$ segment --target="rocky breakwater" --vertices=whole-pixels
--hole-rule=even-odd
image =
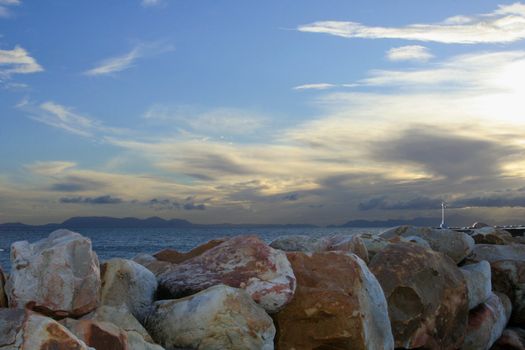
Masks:
[[[425,228],[402,227],[392,229],[377,237],[366,233],[353,236],[332,235],[315,239],[305,236],[281,237],[269,245],[252,234],[210,241],[186,253],[169,248],[152,255],[142,254],[133,260],[111,259],[100,264],[89,239],[71,231],[60,230],[35,243],[17,242],[12,245],[10,274],[0,273],[0,348],[12,350],[56,349],[141,350],[184,349],[306,349],[464,349],[523,349],[523,278],[524,246],[516,240],[486,238],[495,232],[485,228],[486,237],[477,241],[496,244],[476,244],[468,235]]]

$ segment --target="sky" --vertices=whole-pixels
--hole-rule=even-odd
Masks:
[[[186,219],[196,223],[279,223],[340,224],[354,219],[377,220],[440,216],[441,201],[447,201],[449,215],[464,224],[480,221],[496,224],[525,223],[525,2],[452,0],[432,1],[410,0],[223,0],[182,0],[72,1],[0,0],[0,222],[55,223],[73,216],[160,217]]]

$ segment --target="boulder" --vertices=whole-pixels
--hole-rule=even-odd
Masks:
[[[495,294],[492,294],[486,301],[470,311],[467,332],[462,348],[462,350],[488,350],[496,341],[501,335],[506,326],[510,316],[510,302],[504,294],[501,298]]]
[[[178,264],[194,257],[200,255],[206,251],[217,246],[226,241],[226,239],[214,239],[198,246],[190,251],[185,253],[179,252],[177,250],[169,248],[162,250],[152,255],[153,257],[160,261],[164,261],[175,264]]]
[[[157,259],[151,255],[142,253],[135,256],[132,260],[137,263],[145,267],[149,270],[156,276],[158,276],[169,269],[173,264],[165,261],[161,261]]]
[[[321,240],[321,238],[304,235],[284,235],[286,236],[281,236],[273,240],[270,244],[271,247],[277,249],[289,252],[293,251],[310,252],[314,252],[321,251],[325,250],[324,241]]]
[[[363,242],[367,250],[368,254],[370,260],[380,251],[391,243],[390,241],[375,234],[369,233],[362,233],[357,235]]]
[[[110,306],[101,306],[93,312],[81,318],[87,320],[92,320],[111,323],[126,331],[129,339],[140,337],[146,342],[150,343],[154,343],[154,342],[150,335],[142,325],[129,311],[125,306],[116,307]],[[133,338],[131,334],[135,335]]]
[[[0,308],[4,308],[8,307],[8,302],[5,289],[6,279],[2,268],[0,266]]]
[[[122,330],[113,324],[105,322],[101,322],[90,320],[77,320],[68,318],[61,321],[60,323],[67,328],[77,337],[89,346],[94,348],[97,350],[128,350],[127,341],[127,334]]]
[[[423,239],[428,242],[431,248],[436,251],[441,252],[447,255],[457,264],[470,254],[475,244],[473,239],[468,234],[447,229],[435,229],[428,227],[404,226],[399,226],[387,230],[381,233],[380,237],[388,239],[398,236],[405,237],[415,236]]]
[[[477,244],[468,260],[473,261],[488,260],[491,266],[492,282],[493,290],[499,292],[506,294],[511,300],[513,308],[511,319],[511,323],[521,324],[525,324],[525,245],[518,244],[508,245]]]
[[[492,347],[491,350],[525,350],[525,329],[517,328],[508,328],[504,330],[501,336]]]
[[[159,296],[164,299],[185,297],[218,284],[225,284],[232,287],[245,289],[252,297],[258,303],[269,312],[276,312],[292,299],[295,288],[295,278],[289,262],[284,252],[270,247],[256,236],[250,235],[246,236],[236,236],[198,256],[176,265],[172,265],[167,271],[158,276],[159,284]]]
[[[6,284],[6,289],[10,307],[24,308],[26,306],[52,317],[78,317],[95,309],[99,303],[100,279],[99,263],[96,253],[92,251],[91,241],[77,233],[66,230],[58,230],[51,233],[47,238],[32,244],[26,241],[14,242],[11,247],[11,254],[12,270]]]
[[[72,350],[86,350],[91,349],[83,342],[67,329],[52,319],[26,309],[0,309],[0,348],[8,350],[50,350],[55,349],[59,350],[63,349]]]
[[[470,235],[474,240],[476,244],[494,244],[498,245],[513,244],[514,240],[511,234],[507,230],[491,227],[482,227],[484,228],[477,229]]]
[[[153,301],[157,286],[157,281],[155,275],[149,270],[143,266],[133,261],[124,259],[115,258],[107,261],[101,265],[101,278],[102,282],[101,295],[101,305],[117,306],[124,305],[141,323],[146,316]]]
[[[324,238],[327,242],[327,246],[325,251],[343,251],[353,253],[367,263],[369,262],[369,258],[368,251],[364,242],[358,235],[349,236],[347,235],[335,235]]]
[[[146,322],[146,326],[157,343],[169,349],[176,348],[209,349],[263,349],[268,350],[273,349],[273,341],[275,334],[275,328],[271,319],[262,308],[257,305],[246,291],[223,285],[216,285],[194,295],[180,299],[156,301],[154,307]]]
[[[381,288],[376,278],[372,275],[364,262],[357,256],[347,252],[335,251],[314,253],[292,252],[287,253],[297,279],[297,289],[293,301],[273,316],[279,333],[276,342],[277,349],[371,349],[394,349],[394,343],[387,311],[387,304]]]
[[[471,228],[474,229],[478,229],[486,227],[489,227],[489,225],[485,223],[481,222],[474,222],[476,223],[472,224]]]
[[[492,295],[491,270],[490,264],[484,260],[478,263],[463,266],[459,269],[462,272],[466,282],[468,292],[469,310],[470,310],[487,300]]]
[[[389,316],[392,326],[396,347],[411,349],[420,347],[436,349],[452,349],[461,347],[466,331],[468,315],[468,300],[466,283],[463,276],[452,259],[445,255],[412,243],[397,243],[388,246],[375,255],[369,265],[370,270],[377,278],[382,287],[388,303]]]

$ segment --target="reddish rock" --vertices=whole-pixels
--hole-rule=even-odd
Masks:
[[[499,296],[492,294],[486,301],[470,311],[467,332],[464,343],[461,350],[488,350],[496,341],[501,335],[509,319],[511,310],[510,302],[505,295]]]
[[[355,254],[368,264],[369,261],[368,251],[364,241],[360,237],[356,235],[353,236],[337,235],[326,237],[327,242],[327,246],[326,251],[341,251],[350,252]]]
[[[50,318],[38,314],[26,309],[0,309],[0,348],[8,350],[88,350],[88,347],[72,333],[60,324]]]
[[[435,349],[451,349],[460,348],[466,332],[468,316],[468,301],[466,284],[462,274],[450,258],[442,254],[412,243],[399,243],[390,245],[376,254],[370,263],[369,268],[376,277],[381,285],[388,302],[389,315],[392,326],[396,347],[411,349],[421,347]]]
[[[525,329],[517,328],[509,328],[505,329],[502,335],[492,347],[491,350],[525,350]]]
[[[152,255],[158,260],[161,261],[165,261],[170,263],[177,264],[181,263],[187,260],[200,255],[208,250],[213,248],[217,246],[226,241],[226,239],[215,239],[198,246],[190,251],[185,253],[178,252],[177,250],[169,248],[162,250]]]
[[[232,287],[245,289],[257,303],[269,312],[276,312],[292,299],[295,288],[295,278],[289,262],[284,252],[271,248],[256,236],[237,236],[199,255],[180,264],[173,265],[166,271],[158,276],[159,284],[159,295],[165,299],[182,297],[190,295],[218,284],[224,284]]]
[[[61,323],[80,339],[85,342],[89,346],[94,348],[97,350],[128,350],[127,341],[127,334],[122,330],[113,324],[105,322],[99,322],[91,320],[84,320],[64,319]]]
[[[77,317],[87,313],[96,308],[99,302],[100,278],[99,262],[96,254],[92,250],[91,241],[77,233],[66,230],[58,230],[51,233],[49,237],[33,244],[23,241],[13,243],[11,249],[12,270],[6,285],[6,289],[10,307],[23,308],[27,306],[37,311],[56,318],[70,317]]]
[[[314,253],[292,252],[287,254],[297,279],[297,289],[293,300],[282,310],[273,316],[278,330],[276,342],[276,349],[330,349],[381,350],[394,349],[394,344],[387,312],[387,304],[379,283],[367,268],[365,263],[354,254],[339,251]]]
[[[509,297],[512,303],[513,308],[512,312],[511,323],[525,325],[525,261],[505,260],[491,262],[492,280],[493,290],[499,292],[503,293]]]
[[[0,266],[0,308],[4,308],[8,307],[8,302],[5,289],[6,279],[2,268]]]

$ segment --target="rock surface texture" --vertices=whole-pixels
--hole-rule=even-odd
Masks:
[[[468,316],[468,300],[466,283],[461,272],[450,258],[442,254],[412,243],[399,243],[389,245],[374,256],[369,265],[370,270],[377,278],[382,287],[388,303],[389,315],[392,327],[396,347],[411,349],[421,347],[435,349],[449,349],[460,348],[466,332]]]
[[[40,315],[29,310],[17,309],[0,309],[0,348],[7,350],[84,350],[92,349],[87,347],[85,343],[78,339],[74,334],[58,323],[50,318]]]
[[[81,340],[89,346],[94,348],[97,350],[128,350],[126,333],[116,326],[110,323],[104,322],[99,322],[91,320],[77,320],[68,318],[61,321],[61,324],[67,328]]]
[[[295,288],[295,277],[289,262],[284,252],[270,247],[256,236],[237,236],[199,255],[180,264],[171,266],[167,271],[158,276],[159,284],[159,293],[164,299],[177,298],[188,296],[218,284],[224,284],[232,287],[245,289],[252,297],[258,303],[269,312],[276,312],[292,299]]]
[[[513,238],[511,234],[507,231],[502,229],[491,227],[482,227],[484,228],[477,229],[470,235],[474,240],[476,244],[493,244],[502,245],[509,244],[513,243]]]
[[[273,317],[279,332],[276,341],[276,349],[330,349],[383,350],[395,348],[387,311],[387,306],[385,298],[377,279],[371,274],[364,262],[354,254],[339,251],[314,253],[290,252],[288,256],[297,278],[297,289],[293,301]]]
[[[485,301],[490,297],[492,293],[491,272],[491,268],[488,262],[484,260],[478,263],[462,266],[460,269],[463,274],[467,285],[469,304],[469,309],[472,309]]]
[[[429,243],[431,248],[436,251],[441,252],[447,255],[456,263],[460,262],[471,253],[475,244],[474,239],[465,233],[446,229],[435,229],[427,227],[403,226],[399,226],[385,231],[380,234],[380,237],[388,239],[392,238],[396,236],[407,237],[414,236],[422,238]]]
[[[494,293],[488,299],[470,312],[467,332],[464,343],[461,350],[488,350],[496,341],[501,335],[509,319],[511,310],[510,306],[510,302],[504,294],[505,301]]]
[[[501,337],[497,341],[491,349],[492,350],[525,350],[525,329],[515,328],[508,328],[504,330],[504,331]]]
[[[206,251],[215,247],[226,241],[226,239],[215,239],[200,245],[188,252],[182,253],[174,249],[168,248],[162,250],[152,255],[153,257],[160,261],[165,261],[170,263],[177,264],[181,263],[187,260],[202,254]]]
[[[115,258],[108,261],[101,265],[101,278],[102,282],[101,295],[101,305],[118,306],[125,305],[131,313],[135,317],[142,322],[148,313],[154,298],[157,287],[157,281],[155,275],[149,270],[143,266],[133,261],[124,259]]]
[[[491,268],[493,290],[499,292],[506,294],[511,300],[513,308],[513,312],[511,318],[511,322],[517,324],[525,324],[525,245],[519,244],[505,245],[483,244],[477,244],[473,252],[469,258],[470,261],[476,261],[485,260],[489,261]]]
[[[13,243],[11,250],[12,272],[6,284],[6,289],[10,307],[17,307],[22,308],[26,306],[53,317],[80,316],[87,313],[96,308],[99,302],[100,278],[99,264],[97,256],[92,250],[90,240],[77,233],[66,230],[56,230],[47,238],[32,244],[22,241]]]
[[[157,343],[169,349],[180,348],[203,349],[223,349],[227,350],[248,349],[257,349],[268,350],[273,349],[273,341],[275,334],[275,329],[272,320],[262,308],[256,304],[244,290],[234,288],[224,285],[216,285],[199,293],[182,299],[157,301],[151,314],[147,319],[146,326]]]

